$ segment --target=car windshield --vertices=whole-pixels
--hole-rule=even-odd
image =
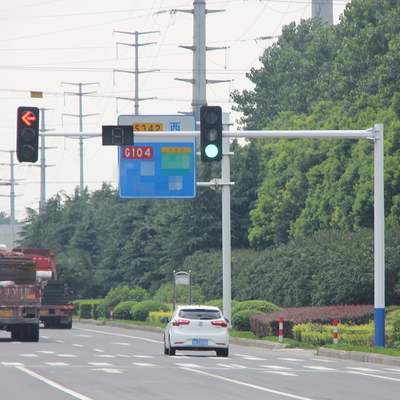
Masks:
[[[179,315],[179,317],[196,320],[209,320],[218,319],[222,317],[221,312],[217,310],[207,310],[197,309],[195,310],[180,310]]]

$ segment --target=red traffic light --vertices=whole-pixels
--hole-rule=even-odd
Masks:
[[[19,162],[28,162],[35,163],[38,159],[38,144],[39,132],[39,109],[36,107],[19,107],[17,113],[17,158]]]

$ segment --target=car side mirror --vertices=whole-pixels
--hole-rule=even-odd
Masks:
[[[162,319],[161,317],[161,322],[164,323],[168,323],[169,322],[169,318],[167,317],[163,317]]]
[[[224,318],[227,323],[229,323],[229,319],[228,318]]]

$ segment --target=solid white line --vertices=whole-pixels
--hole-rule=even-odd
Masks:
[[[394,378],[383,376],[373,374],[357,372],[353,371],[346,371],[346,373],[354,374],[359,375],[371,377],[373,377],[386,380],[395,381],[400,382],[400,379],[396,378]]]
[[[182,369],[186,370],[209,376],[214,378],[233,383],[239,385],[259,390],[266,392],[275,394],[294,399],[303,400],[312,400],[312,399],[300,396],[295,395],[288,393],[275,390],[244,382],[220,376],[203,371],[187,368],[182,367]]]
[[[33,377],[59,390],[81,400],[93,400],[93,399],[78,393],[61,385],[54,382],[28,369],[24,367],[18,366],[14,368],[16,368],[23,372],[24,372]]]

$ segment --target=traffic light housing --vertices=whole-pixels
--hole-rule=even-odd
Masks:
[[[220,106],[202,106],[200,110],[200,135],[201,157],[201,161],[205,162],[222,161],[222,110]]]
[[[33,163],[38,160],[39,132],[39,109],[36,107],[19,107],[17,113],[17,158],[19,162],[28,162]]]

